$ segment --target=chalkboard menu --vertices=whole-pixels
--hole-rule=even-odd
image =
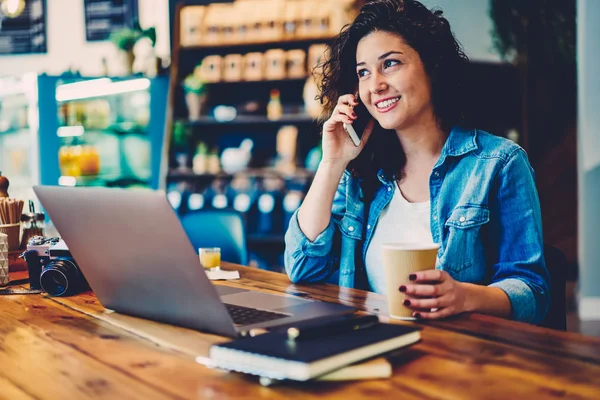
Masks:
[[[111,32],[123,28],[133,28],[134,24],[138,19],[138,0],[84,0],[84,5],[86,28],[86,37],[87,41],[101,41],[109,39]]]
[[[47,53],[46,12],[46,0],[26,0],[25,7],[20,15],[10,18],[4,15],[0,12],[0,55],[24,54],[37,53]]]

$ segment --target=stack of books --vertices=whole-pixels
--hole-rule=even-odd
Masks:
[[[419,328],[411,326],[380,323],[376,315],[358,317],[354,316],[328,317],[305,322],[299,326],[289,327],[253,337],[247,337],[212,346],[210,350],[210,358],[214,367],[260,376],[264,380],[285,380],[306,381],[311,379],[332,380],[381,377],[391,375],[391,365],[383,358],[375,358],[381,355],[418,342],[421,337]],[[366,360],[370,362],[349,366]]]

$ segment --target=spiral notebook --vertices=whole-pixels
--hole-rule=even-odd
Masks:
[[[308,380],[357,362],[413,344],[420,340],[420,329],[411,326],[380,323],[368,329],[312,339],[292,341],[283,332],[272,332],[255,337],[238,339],[227,343],[212,346],[210,350],[210,358],[214,366],[218,368],[246,373],[273,379],[288,379],[300,381]]]

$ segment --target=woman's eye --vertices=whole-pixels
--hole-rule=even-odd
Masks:
[[[387,68],[398,65],[401,63],[397,60],[391,59],[384,61],[384,68]]]
[[[367,74],[367,70],[365,69],[361,69],[357,71],[358,78],[363,77]]]

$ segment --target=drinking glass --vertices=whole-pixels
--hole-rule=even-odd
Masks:
[[[200,262],[204,269],[209,270],[216,270],[220,269],[221,257],[220,248],[199,248],[198,250],[199,254],[199,258]]]

